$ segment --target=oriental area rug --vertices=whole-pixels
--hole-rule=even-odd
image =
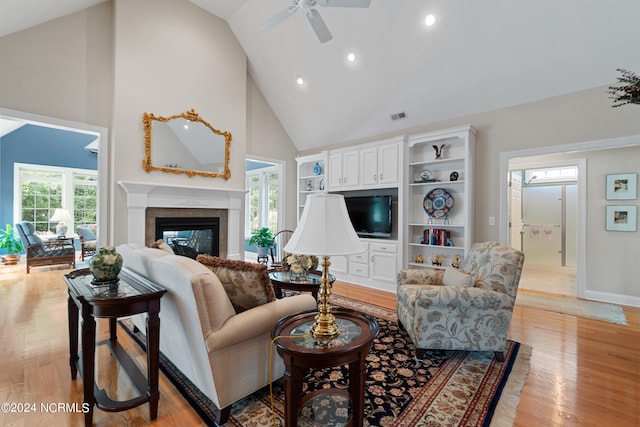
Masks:
[[[379,325],[379,335],[375,340],[367,360],[364,426],[508,426],[513,424],[521,390],[529,370],[531,347],[512,341],[508,342],[505,363],[496,363],[492,352],[428,351],[424,360],[415,360],[413,344],[404,330],[398,326],[395,311],[338,296],[331,295],[331,305],[359,310],[375,317]],[[266,387],[232,405],[230,419],[224,426],[245,427],[284,427],[284,398],[283,381],[279,379],[273,383],[273,415],[270,389]],[[161,369],[199,414],[207,425],[213,426],[217,408],[161,355]],[[348,372],[345,367],[310,371],[304,382],[305,393],[328,387],[345,389],[348,385]],[[312,423],[301,414],[299,426],[344,426],[344,412],[328,410],[322,424]],[[129,323],[122,321],[121,326],[136,338]],[[325,403],[329,409],[332,405],[328,398]]]

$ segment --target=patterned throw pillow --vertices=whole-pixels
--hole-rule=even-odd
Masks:
[[[198,255],[196,260],[204,265],[216,274],[223,286],[237,313],[248,310],[252,308],[275,300],[275,293],[267,271],[266,265],[235,260],[230,260],[208,255]]]

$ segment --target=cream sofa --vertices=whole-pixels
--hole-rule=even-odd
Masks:
[[[239,261],[223,260],[217,265],[208,267],[193,259],[171,254],[161,249],[149,248],[136,244],[119,245],[117,251],[123,256],[123,269],[130,274],[141,276],[168,290],[161,302],[160,350],[173,364],[219,408],[217,422],[222,425],[228,417],[231,404],[269,384],[269,348],[271,340],[271,329],[279,319],[287,315],[316,307],[316,301],[308,294],[275,300],[264,266]],[[278,379],[283,375],[284,365],[277,352],[273,352],[272,379]],[[146,316],[133,317],[134,323],[141,331],[145,331]],[[251,297],[236,286],[241,282],[249,286]],[[255,291],[264,288],[265,292],[257,297]],[[236,304],[236,309],[228,293],[234,289],[231,293]],[[257,304],[253,309],[247,306]]]

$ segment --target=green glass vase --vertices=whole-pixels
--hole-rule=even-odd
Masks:
[[[118,253],[114,247],[101,247],[89,262],[89,269],[94,278],[93,283],[110,283],[117,282],[119,274],[121,270],[123,262],[122,256]]]

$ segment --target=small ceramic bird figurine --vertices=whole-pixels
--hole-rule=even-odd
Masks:
[[[432,145],[433,149],[434,148],[436,155],[435,159],[441,159],[442,153],[444,148],[446,144],[442,144],[439,148],[437,145]]]

